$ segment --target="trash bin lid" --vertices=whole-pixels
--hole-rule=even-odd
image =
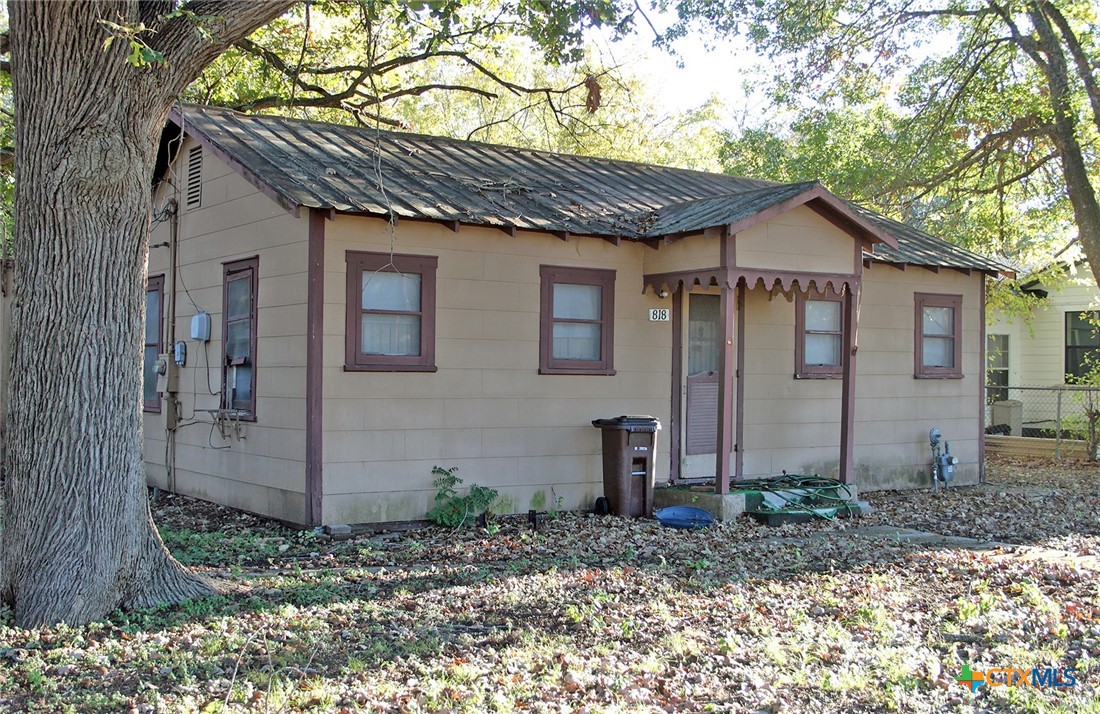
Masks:
[[[661,429],[660,421],[656,418],[648,415],[622,415],[617,417],[592,420],[592,425],[602,429],[617,429],[631,431],[656,431]]]

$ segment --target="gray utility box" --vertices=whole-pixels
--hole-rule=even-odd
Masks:
[[[653,494],[655,482],[656,433],[661,427],[659,420],[650,416],[624,416],[614,418],[593,420],[592,425],[602,430],[603,487],[611,512],[618,515],[636,517],[651,516],[653,511]]]

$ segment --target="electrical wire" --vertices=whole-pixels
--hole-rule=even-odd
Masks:
[[[206,384],[209,394],[213,396],[221,396],[221,391],[214,391],[210,384],[210,363],[208,353],[209,341],[203,341],[204,363],[204,370],[206,377]],[[194,376],[194,381],[197,382],[197,372]],[[197,393],[197,387],[193,386],[193,390]]]
[[[210,431],[208,437],[208,443],[210,448],[217,450],[221,450],[228,449],[232,448],[232,445],[216,446],[213,443],[213,435],[215,427],[218,423],[215,421],[210,421]]]

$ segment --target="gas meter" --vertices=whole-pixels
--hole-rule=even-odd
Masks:
[[[949,442],[943,441],[943,449],[940,448],[942,436],[938,428],[932,428],[929,433],[929,439],[932,455],[933,491],[946,490],[947,486],[955,477],[958,458],[950,454]]]

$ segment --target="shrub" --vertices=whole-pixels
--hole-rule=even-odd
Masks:
[[[456,476],[457,467],[446,469],[435,465],[432,470],[434,477],[433,484],[437,490],[433,508],[427,512],[427,518],[439,525],[456,528],[475,521],[480,515],[485,514],[497,499],[498,494],[497,490],[471,483],[468,493],[460,495],[457,490],[457,486],[462,483],[462,479]]]

